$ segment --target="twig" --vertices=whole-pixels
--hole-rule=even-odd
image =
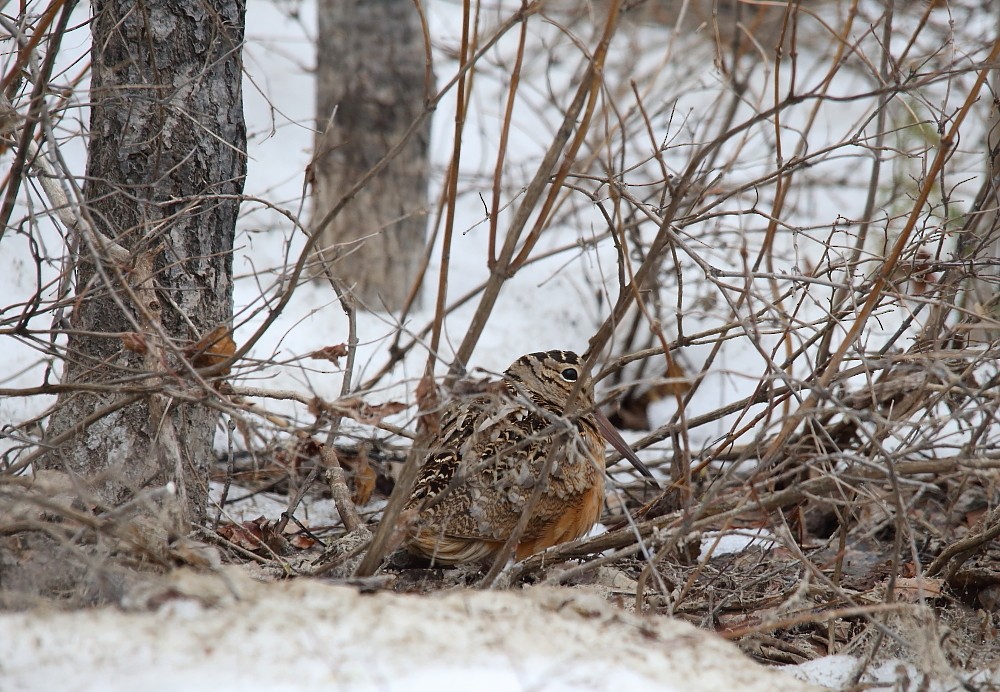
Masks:
[[[947,133],[942,138],[934,159],[928,169],[904,226],[875,278],[875,283],[861,307],[849,331],[838,348],[824,365],[816,383],[816,388],[823,389],[829,386],[848,351],[853,347],[889,284],[911,235],[924,212],[924,207],[941,171],[957,143],[962,124],[976,100],[1000,52],[1000,37],[994,41],[991,51],[959,111],[955,116]],[[803,402],[795,413],[787,418],[780,432],[774,439],[763,462],[770,463],[776,459],[792,432],[818,403],[818,397],[813,394]]]
[[[235,424],[231,417],[227,417],[226,421],[227,439],[227,470],[222,492],[218,503],[216,515],[212,529],[217,532],[221,519],[222,513],[226,503],[232,480],[234,473],[234,450],[233,432],[235,428]]]
[[[950,544],[931,562],[926,571],[927,577],[935,576],[943,571],[946,565],[954,558],[958,558],[950,566],[948,571],[950,575],[954,574],[980,547],[1000,536],[1000,507],[995,507],[987,516],[983,522],[983,530],[965,537]]]
[[[344,472],[333,445],[328,444],[323,446],[321,454],[326,468],[325,478],[330,486],[335,504],[347,531],[352,532],[365,525],[358,513],[346,483]]]
[[[59,177],[33,141],[28,143],[28,157],[31,161],[31,166],[39,171],[38,181],[49,199],[53,209],[65,227],[71,231],[85,236],[111,260],[121,265],[128,265],[131,260],[131,253],[122,246],[95,230],[67,197],[61,187],[55,181]]]

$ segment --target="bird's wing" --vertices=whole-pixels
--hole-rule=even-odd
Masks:
[[[480,397],[473,400],[457,401],[442,413],[442,428],[437,447],[426,456],[408,505],[424,507],[420,523],[424,532],[435,532],[441,536],[503,542],[510,535],[530,499],[548,453],[555,450],[561,457],[565,452],[565,441],[560,441],[553,449],[549,420],[533,412],[524,404],[508,399],[499,400],[495,397]],[[556,497],[545,497],[532,511],[532,518],[524,534],[526,538],[543,531],[557,509],[547,505],[561,501]]]

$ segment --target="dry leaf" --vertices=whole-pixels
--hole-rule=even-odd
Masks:
[[[350,479],[352,488],[352,500],[356,506],[363,506],[368,503],[376,487],[377,475],[370,462],[367,450],[367,445],[361,445],[356,456],[350,457],[344,457],[340,460],[343,468],[350,472]]]
[[[327,409],[331,408],[321,397],[315,397],[310,400],[307,406],[307,410],[309,414],[317,418],[323,414]],[[335,411],[338,415],[341,412]]]
[[[373,406],[367,405],[364,410],[374,423],[380,422],[384,417],[402,412],[408,408],[407,404],[400,402],[391,401],[378,405]]]
[[[246,521],[239,524],[227,524],[219,527],[217,533],[231,543],[246,550],[263,555],[268,555],[274,552],[279,554],[284,552],[288,542],[275,531],[275,523],[269,521],[262,516],[252,521]]]
[[[144,335],[134,332],[126,332],[121,338],[124,349],[130,351],[140,354],[145,354],[147,351],[147,346]]]
[[[977,599],[985,610],[994,611],[1000,610],[1000,586],[995,585],[985,587],[978,592]]]
[[[220,568],[222,564],[222,558],[217,548],[206,543],[185,537],[181,537],[170,545],[170,554],[174,559],[192,566],[201,568],[214,569]]]
[[[297,435],[288,446],[278,449],[275,454],[275,460],[278,466],[283,468],[292,473],[296,473],[310,461],[319,457],[324,445],[313,437],[304,435]]]
[[[253,522],[245,522],[242,524],[227,524],[219,527],[217,533],[222,537],[231,543],[246,550],[255,551],[263,546],[263,534],[259,527]]]
[[[304,172],[304,176],[305,184],[309,186],[315,186],[316,181],[315,168],[314,162],[311,161],[305,168]]]
[[[373,468],[366,461],[362,467],[355,473],[353,485],[352,500],[356,505],[361,506],[367,505],[376,487],[377,475]]]
[[[692,387],[690,379],[681,365],[675,359],[670,359],[663,376],[664,380],[653,385],[640,397],[645,405],[669,397],[684,396]]]
[[[409,407],[405,404],[400,402],[388,402],[376,405],[369,404],[357,397],[352,397],[339,400],[332,405],[333,409],[342,415],[346,415],[362,424],[375,425],[381,422],[384,417],[398,413]]]
[[[735,613],[720,613],[716,619],[716,632],[724,634],[758,626],[762,621],[761,617],[757,614]]]
[[[418,385],[415,393],[419,412],[418,431],[422,434],[436,435],[440,430],[440,399],[436,385],[432,377],[424,376]]]
[[[228,328],[221,325],[192,345],[185,349],[185,354],[196,368],[210,367],[222,362],[232,356],[236,350],[236,345]],[[222,372],[223,376],[229,374],[229,367]]]
[[[900,262],[895,273],[896,278],[902,278],[908,281],[911,286],[915,295],[920,295],[927,292],[930,283],[935,283],[939,278],[934,270],[933,257],[928,251],[920,249],[912,260],[905,260]]]
[[[923,599],[933,599],[941,596],[944,580],[939,578],[901,577],[896,579],[895,586],[895,592],[898,600],[911,603],[915,603]]]
[[[683,396],[691,389],[692,385],[689,377],[681,365],[676,360],[670,359],[665,375],[667,381],[657,386],[664,396]]]
[[[310,356],[311,358],[325,360],[332,362],[339,367],[339,359],[348,355],[348,348],[346,344],[342,343],[332,346],[328,346],[313,352]]]
[[[608,419],[616,428],[624,430],[647,430],[651,427],[648,415],[648,401],[643,395],[637,396],[626,395],[618,403],[616,409],[608,414]]]
[[[647,430],[651,428],[649,417],[649,406],[653,403],[668,397],[681,397],[691,389],[692,384],[682,366],[678,364],[676,360],[670,359],[662,381],[658,382],[639,394],[633,389],[620,401],[618,407],[608,418],[617,428],[633,430]]]
[[[316,544],[316,540],[303,534],[296,534],[289,539],[289,544],[296,549],[305,550],[311,548]]]
[[[980,524],[985,516],[988,512],[988,508],[984,506],[969,510],[965,514],[965,522],[968,527],[972,528]]]

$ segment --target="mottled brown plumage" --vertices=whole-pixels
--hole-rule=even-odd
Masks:
[[[574,352],[552,351],[523,355],[506,370],[499,392],[454,401],[442,411],[441,430],[425,459],[406,508],[419,511],[419,518],[408,537],[407,549],[443,565],[491,559],[510,536],[543,474],[546,458],[552,457],[549,474],[544,480],[540,499],[530,510],[530,517],[514,555],[519,560],[546,548],[585,535],[600,517],[604,498],[604,434],[645,476],[650,474],[594,405],[593,383],[580,358]],[[571,410],[584,414],[568,418],[564,415],[572,394],[574,403]]]

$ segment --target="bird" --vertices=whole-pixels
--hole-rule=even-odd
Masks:
[[[595,404],[593,381],[581,358],[572,351],[552,350],[525,354],[509,365],[495,391],[454,400],[442,409],[440,430],[430,444],[404,509],[414,516],[403,545],[410,553],[430,560],[433,565],[453,565],[494,560],[527,508],[530,515],[513,555],[518,562],[546,548],[584,536],[600,518],[604,503],[606,439],[643,475],[652,480],[653,476]],[[536,503],[529,502],[538,483],[542,487]]]

